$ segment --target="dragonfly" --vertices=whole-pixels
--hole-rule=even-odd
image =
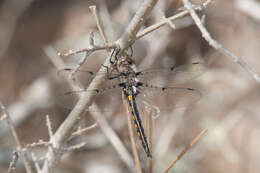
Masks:
[[[62,104],[69,108],[73,108],[78,100],[78,95],[83,92],[97,92],[97,97],[95,102],[98,106],[97,111],[90,108],[86,111],[95,111],[104,112],[111,111],[111,106],[106,104],[114,105],[117,108],[124,107],[120,98],[123,94],[131,114],[137,133],[147,157],[152,157],[150,149],[142,123],[140,113],[144,113],[148,107],[156,109],[158,114],[179,107],[185,107],[191,105],[201,98],[202,94],[198,89],[192,88],[185,85],[186,82],[197,77],[205,71],[205,67],[203,62],[195,61],[184,65],[161,69],[151,69],[140,71],[135,71],[135,64],[131,54],[125,53],[119,56],[117,53],[113,56],[113,52],[110,58],[111,68],[106,67],[107,82],[100,88],[89,90],[84,88],[80,90],[66,92],[62,97]],[[100,75],[100,72],[79,70],[75,75],[76,80],[80,80],[87,86],[96,75]],[[73,69],[64,69],[58,74],[68,76],[72,73]]]

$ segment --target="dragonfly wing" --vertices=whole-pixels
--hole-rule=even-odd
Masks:
[[[121,97],[120,98],[122,89],[119,85],[113,85],[113,86],[101,89],[91,90],[86,90],[84,89],[76,91],[70,91],[65,93],[58,97],[58,99],[57,103],[61,106],[67,109],[72,110],[78,102],[79,98],[82,94],[97,94],[94,100],[93,105],[88,108],[86,108],[86,111],[91,112],[112,112],[115,110],[114,107],[119,107],[119,104],[122,104]]]
[[[138,75],[138,79],[142,82],[151,84],[156,85],[166,85],[175,84],[173,85],[182,84],[188,82],[204,73],[206,70],[205,64],[202,62],[193,62],[193,63],[182,65],[181,66],[164,69],[153,69],[145,71],[139,72]]]
[[[98,75],[107,75],[107,72],[98,72],[94,70],[92,70],[88,68],[90,70],[78,70],[72,77],[73,71],[75,69],[68,68],[67,69],[63,69],[58,71],[58,76],[64,79],[72,79],[78,82],[85,88],[87,88],[87,87],[93,79],[95,77]],[[109,77],[118,75],[118,73],[112,72],[108,74]],[[110,82],[106,85],[111,85],[111,82]],[[109,81],[114,81],[112,80],[111,80]]]
[[[136,100],[137,100],[144,103],[148,106],[155,107],[159,109],[161,110],[159,111],[170,111],[176,108],[185,107],[189,106],[199,100],[202,96],[201,92],[198,90],[193,88],[185,87],[161,87],[150,85],[145,85],[147,86],[138,87],[140,93],[138,95]]]

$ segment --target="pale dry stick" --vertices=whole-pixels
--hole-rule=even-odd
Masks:
[[[46,123],[48,130],[50,140],[50,142],[53,136],[52,127],[51,126],[51,122],[49,116],[50,115],[46,115]]]
[[[84,92],[77,103],[74,108],[63,123],[60,126],[54,135],[52,140],[54,148],[60,148],[72,131],[74,126],[78,121],[80,116],[84,113],[85,109],[92,104],[97,93],[93,92]],[[143,24],[145,19],[152,9],[157,1],[158,0],[146,0],[141,6],[138,10],[130,23],[127,28],[125,33],[121,36],[117,42],[117,45],[123,50],[128,48],[134,41],[135,35]],[[102,75],[97,75],[92,81],[87,90],[93,90],[98,88],[104,83],[106,76],[104,72],[106,72],[105,66],[109,68],[111,65],[109,60],[111,56],[107,57],[99,71]],[[55,166],[61,159],[61,154],[54,154],[52,150],[49,150],[47,154],[47,161],[45,161],[42,172],[45,173],[51,172]]]
[[[130,154],[126,148],[123,143],[115,132],[104,117],[98,112],[97,111],[93,111],[91,114],[98,122],[102,131],[117,152],[120,157],[122,160],[127,166],[131,172],[135,172],[134,168],[134,164],[133,159]],[[98,108],[96,105],[92,105],[92,107],[96,110],[98,110]]]
[[[100,20],[96,11],[96,6],[90,6],[89,8],[91,11],[93,15],[97,25],[99,31],[105,45],[109,44],[108,43],[108,41],[102,26],[101,27],[101,23]],[[106,50],[109,52],[109,49]]]
[[[15,150],[13,153],[12,161],[10,163],[7,173],[11,173],[14,169],[15,171],[17,161],[19,157],[18,154],[17,150],[16,152]]]
[[[104,46],[95,45],[94,47],[86,48],[78,50],[72,51],[74,50],[70,50],[66,53],[60,53],[59,51],[58,56],[63,56],[65,57],[81,53],[86,52],[92,52],[100,50],[111,49],[113,49],[117,47],[116,44],[112,44],[110,45],[102,45]]]
[[[232,61],[238,64],[247,72],[258,82],[260,82],[260,78],[258,74],[257,74],[255,70],[248,66],[248,64],[240,58],[230,51],[223,47],[223,45],[219,43],[215,40],[212,37],[205,27],[203,25],[200,19],[192,7],[192,4],[187,0],[183,0],[184,5],[185,7],[189,12],[195,23],[201,32],[202,33],[202,37],[208,42],[210,46],[214,48],[223,54],[228,57],[231,57]],[[208,0],[206,1],[210,1],[212,0]]]
[[[196,136],[188,146],[186,146],[186,147],[177,157],[169,166],[164,172],[164,173],[168,173],[170,169],[174,167],[177,162],[178,161],[182,158],[187,151],[191,149],[191,147],[192,147],[198,142],[202,135],[204,135],[207,131],[207,129],[205,129],[201,131],[199,135]]]
[[[146,120],[145,123],[147,125],[145,125],[147,137],[148,145],[150,149],[150,150],[152,154],[152,111],[153,110],[149,109],[146,111],[145,120]],[[147,157],[147,173],[152,173],[152,157]]]
[[[94,123],[94,124],[88,127],[81,129],[81,128],[74,132],[73,132],[71,137],[79,136],[84,134],[85,133],[86,133],[91,130],[97,127],[98,125],[98,123]]]
[[[69,78],[74,80],[71,81],[77,82],[74,79],[74,75],[75,77],[76,72],[78,72],[81,66],[85,63],[87,59],[94,51],[87,51],[84,57],[80,59],[79,63],[76,65],[70,74]],[[92,32],[90,32],[89,40],[89,44],[88,48],[91,49],[96,47],[94,41],[94,33]]]
[[[28,144],[26,145],[26,149],[31,148],[42,146],[48,146],[52,144],[48,141],[48,142],[42,140],[38,140],[40,141],[34,143]]]
[[[136,38],[137,39],[139,39],[148,34],[154,31],[155,30],[159,29],[159,28],[168,24],[169,24],[169,21],[173,22],[174,21],[178,19],[182,18],[188,15],[189,13],[189,11],[187,10],[185,10],[181,12],[165,19],[162,19],[162,21],[155,24],[149,27],[148,27],[137,33]],[[202,3],[201,5],[195,6],[193,8],[194,10],[201,11],[208,6],[209,2],[205,1],[207,2]]]
[[[136,146],[136,142],[135,140],[133,127],[131,118],[129,117],[132,117],[129,103],[126,99],[126,97],[124,93],[123,92],[122,90],[122,100],[126,111],[126,115],[125,113],[127,119],[128,127],[129,134],[132,148],[132,150],[134,157],[135,162],[136,170],[138,173],[142,173],[142,170],[140,161],[138,151]]]
[[[41,169],[37,160],[37,158],[34,152],[32,151],[30,151],[31,157],[34,163],[36,169],[38,173],[41,172]]]
[[[24,150],[22,149],[22,145],[16,132],[16,131],[9,114],[2,102],[0,100],[0,107],[3,113],[3,119],[5,119],[6,120],[9,127],[12,135],[16,144],[17,151],[20,152],[21,155],[23,159],[25,167],[27,173],[33,173],[31,166],[26,156],[26,154]]]
[[[66,152],[70,152],[76,150],[78,150],[84,147],[85,145],[86,147],[87,142],[81,142],[81,143],[73,145],[74,146],[70,146],[62,149],[63,150]]]

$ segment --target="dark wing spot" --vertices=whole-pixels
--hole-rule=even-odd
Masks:
[[[174,70],[176,66],[175,65],[169,69],[171,70],[172,72]]]
[[[97,92],[95,93],[99,93],[101,91],[97,89],[93,90]]]
[[[186,88],[191,91],[195,91],[195,89],[191,88]]]

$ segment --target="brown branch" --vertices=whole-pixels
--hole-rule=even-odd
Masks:
[[[202,33],[202,37],[208,42],[210,46],[214,48],[223,54],[228,57],[231,57],[232,61],[238,64],[247,72],[258,82],[260,82],[260,78],[258,74],[255,71],[255,70],[248,66],[248,64],[240,58],[233,53],[222,46],[223,45],[219,43],[211,37],[210,33],[207,30],[202,23],[200,19],[192,7],[192,4],[187,0],[183,0],[184,5],[185,7],[189,12],[195,23],[201,32]],[[205,2],[209,2],[212,0],[208,0]]]
[[[152,153],[152,110],[148,109],[147,109],[145,118],[146,122],[145,120],[146,127],[145,125],[147,137],[148,143],[149,149],[150,147],[151,155]],[[152,173],[152,157],[147,157],[147,173]]]
[[[21,155],[23,159],[25,167],[27,173],[33,173],[31,166],[29,163],[28,159],[27,159],[25,151],[21,148],[23,148],[16,131],[9,114],[2,102],[0,100],[0,107],[3,113],[3,119],[5,119],[6,120],[9,127],[12,135],[16,144],[17,151],[20,152]]]
[[[178,161],[183,157],[186,152],[190,150],[192,146],[193,146],[198,142],[202,135],[204,135],[207,131],[207,129],[205,129],[201,131],[200,134],[196,136],[188,146],[186,146],[186,147],[177,157],[169,166],[164,172],[164,173],[168,173],[171,168],[174,167],[174,166],[177,162]]]

